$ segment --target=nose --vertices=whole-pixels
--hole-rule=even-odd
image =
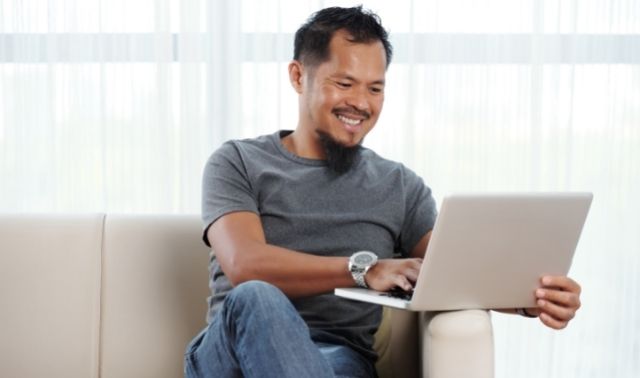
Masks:
[[[355,108],[359,111],[370,113],[369,91],[365,88],[356,87],[351,90],[346,100],[346,104]]]

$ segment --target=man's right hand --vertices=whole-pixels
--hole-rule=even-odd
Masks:
[[[418,277],[422,262],[422,258],[408,258],[404,259],[380,259],[377,264],[371,267],[365,275],[365,280],[367,284],[371,289],[379,291],[388,291],[396,287],[408,291],[412,289]]]

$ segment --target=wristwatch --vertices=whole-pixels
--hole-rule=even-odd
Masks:
[[[369,269],[377,263],[378,259],[377,255],[372,252],[368,251],[360,251],[355,253],[350,257],[349,261],[348,268],[357,286],[364,288],[368,288],[365,279],[365,275]]]

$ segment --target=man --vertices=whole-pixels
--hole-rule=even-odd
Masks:
[[[360,144],[375,124],[383,107],[386,69],[391,61],[392,49],[377,16],[357,8],[326,8],[313,15],[295,34],[294,59],[289,66],[290,82],[299,96],[299,120],[295,131],[283,131],[254,139],[228,142],[212,155],[205,169],[203,184],[204,241],[216,251],[211,266],[211,288],[209,326],[191,342],[186,355],[186,374],[190,377],[292,377],[375,376],[375,354],[372,349],[372,339],[381,319],[380,306],[342,299],[332,295],[333,288],[360,285],[379,290],[410,289],[416,280],[436,216],[436,208],[430,190],[421,179],[403,165],[383,159]],[[568,277],[544,277],[536,294],[539,299],[537,309],[527,309],[524,315],[538,317],[547,326],[558,329],[566,326],[579,307],[579,286]],[[354,253],[363,250],[373,252],[377,258],[362,269],[355,269]]]

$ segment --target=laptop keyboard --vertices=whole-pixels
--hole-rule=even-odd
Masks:
[[[396,288],[382,294],[383,295],[385,296],[397,298],[409,301],[411,300],[413,293],[413,289],[409,291],[406,291],[396,287]]]

